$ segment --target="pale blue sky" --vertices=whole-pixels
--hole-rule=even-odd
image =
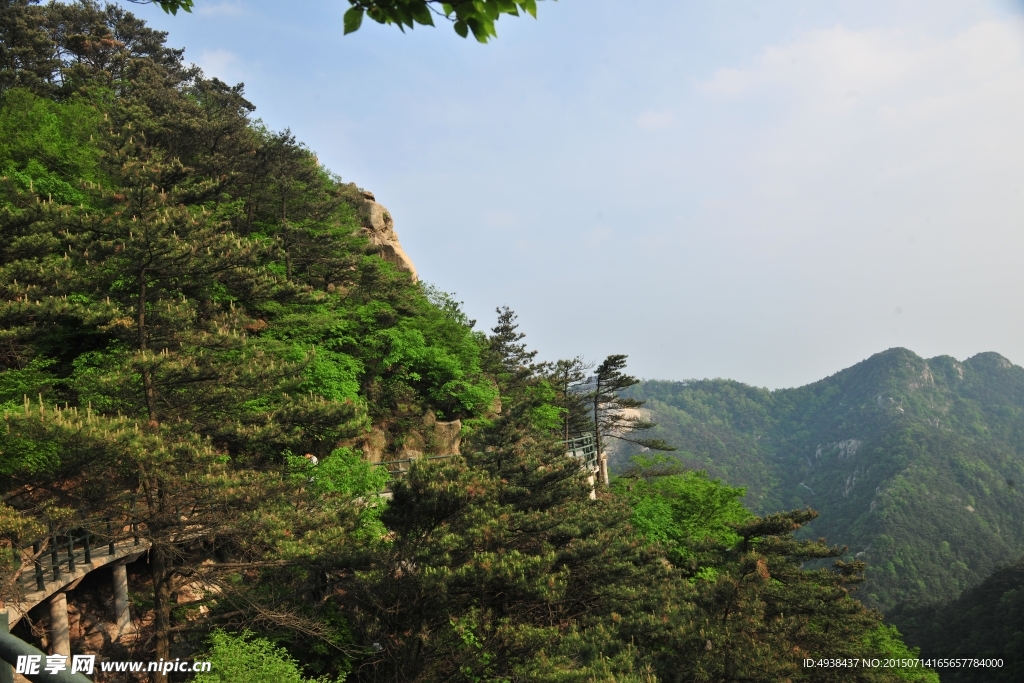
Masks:
[[[366,22],[358,34],[342,36],[343,0],[196,0],[196,13],[169,17],[153,7],[132,6],[212,76],[244,84],[258,116],[274,129],[289,127],[337,174],[372,191],[395,217],[397,232],[424,279],[458,295],[481,328],[492,325],[495,305],[516,309],[529,341],[547,358],[628,353],[632,372],[650,378],[726,377],[769,387],[794,386],[818,379],[891,346],[905,346],[924,356],[995,351],[1024,364],[1024,19],[1010,0],[705,1],[663,0],[565,0],[539,2],[539,19],[501,19],[498,39],[487,46],[460,39],[447,26],[406,32]]]

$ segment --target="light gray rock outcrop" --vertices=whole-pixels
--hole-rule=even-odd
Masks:
[[[363,223],[362,231],[373,245],[377,247],[382,258],[393,264],[401,270],[409,273],[415,282],[418,278],[417,271],[411,259],[404,250],[394,229],[394,221],[390,212],[375,200],[373,193],[366,191],[362,192],[363,202],[359,208],[359,213]]]

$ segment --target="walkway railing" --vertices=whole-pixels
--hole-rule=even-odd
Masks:
[[[599,471],[600,467],[599,456],[594,435],[583,435],[564,441],[567,456],[578,458],[587,470],[595,473]]]
[[[111,566],[114,572],[115,599],[119,630],[128,628],[127,578],[124,569],[124,564],[138,557],[149,548],[150,542],[140,536],[139,524],[133,519],[104,517],[90,520],[78,520],[74,525],[59,531],[53,526],[48,534],[18,548],[15,555],[21,563],[13,572],[0,576],[0,612],[6,616],[12,626],[37,605],[47,600],[51,602],[51,617],[60,612],[61,621],[66,622],[66,604],[63,600],[63,593],[74,588],[85,575],[102,567]]]
[[[92,564],[94,554],[100,556],[105,549],[108,556],[117,555],[118,548],[125,540],[132,539],[134,547],[140,545],[137,521],[130,520],[115,522],[110,517],[89,522],[60,533],[56,532],[52,523],[50,533],[18,548],[23,559],[30,555],[33,559],[35,588],[40,591],[45,590],[48,581],[62,581],[65,569],[72,577],[76,572],[76,564]],[[102,526],[104,532],[98,532],[88,527]],[[47,573],[52,577],[47,579]]]

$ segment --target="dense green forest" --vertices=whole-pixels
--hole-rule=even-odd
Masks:
[[[18,579],[49,548],[25,546],[50,531],[87,530],[101,536],[112,520],[133,520],[149,551],[132,567],[133,605],[141,631],[128,650],[113,642],[97,654],[124,659],[209,657],[215,665],[203,683],[235,681],[857,681],[938,680],[925,670],[804,668],[804,658],[909,657],[899,634],[854,598],[866,566],[824,541],[795,537],[817,514],[806,507],[759,517],[740,505],[743,492],[709,477],[640,458],[621,477],[594,492],[578,460],[564,456],[567,392],[557,366],[534,362],[507,308],[490,334],[475,330],[452,296],[423,285],[379,256],[357,211],[364,193],[327,170],[288,131],[272,132],[255,120],[242,88],[206,76],[139,20],[117,6],[0,0],[0,413],[0,600],[17,603]],[[83,621],[109,619],[87,581],[68,593]],[[387,462],[440,451],[448,459],[414,459],[405,476],[389,480]],[[37,640],[45,631],[47,615],[33,614],[18,626],[20,636]],[[462,446],[442,448],[439,424],[458,428]],[[96,652],[85,638],[72,650]]]
[[[804,532],[850,546],[850,555],[869,564],[863,592],[869,603],[886,610],[902,602],[921,604],[949,600],[988,576],[996,566],[1024,555],[1024,437],[1024,370],[995,353],[983,353],[961,362],[946,356],[925,360],[904,349],[890,349],[819,382],[799,388],[770,391],[730,381],[646,382],[632,389],[634,397],[647,400],[660,437],[679,446],[681,461],[748,489],[747,504],[760,513],[812,505],[822,516]]]
[[[892,613],[892,617],[906,633],[907,640],[921,647],[922,656],[965,657],[1003,660],[1005,665],[998,670],[968,668],[943,672],[941,680],[956,683],[994,683],[1018,681],[1024,677],[1024,559],[998,569],[978,586],[966,591],[957,599],[943,604],[920,606],[905,605]]]

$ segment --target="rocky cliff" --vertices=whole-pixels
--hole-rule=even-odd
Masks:
[[[358,206],[358,211],[363,224],[362,232],[367,236],[372,245],[378,248],[380,256],[394,265],[400,270],[410,273],[414,281],[418,279],[417,271],[411,259],[404,250],[394,229],[394,222],[391,212],[385,207],[376,201],[374,194],[368,191],[361,191],[362,203]]]

